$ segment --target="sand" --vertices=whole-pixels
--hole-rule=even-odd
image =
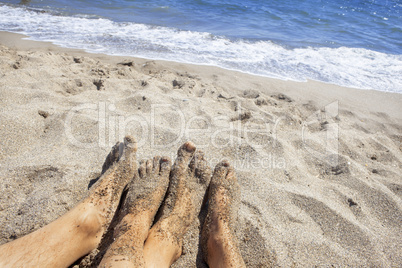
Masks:
[[[402,94],[346,88],[312,81],[304,82],[282,81],[211,67],[134,58],[89,54],[79,50],[65,49],[46,43],[23,40],[21,35],[0,32],[0,244],[6,243],[44,226],[66,212],[79,202],[102,171],[102,165],[111,147],[127,134],[134,135],[138,142],[138,160],[164,154],[173,160],[180,145],[190,139],[203,151],[212,169],[220,160],[227,159],[235,168],[241,189],[241,201],[236,231],[243,256],[248,267],[273,267],[352,266],[398,267],[402,265]],[[185,237],[184,254],[173,267],[207,267],[202,261],[199,244],[200,224],[198,219]]]

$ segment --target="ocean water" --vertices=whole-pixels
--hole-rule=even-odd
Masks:
[[[33,40],[50,41],[63,47],[78,48],[91,52],[140,57],[217,66],[263,76],[296,81],[316,80],[350,87],[402,93],[402,0],[241,0],[184,0],[180,1],[168,0],[102,0],[98,1],[80,0],[19,0],[17,1],[0,1],[0,30],[26,34]]]

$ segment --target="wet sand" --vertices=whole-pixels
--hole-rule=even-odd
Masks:
[[[0,31],[0,245],[44,226],[69,210],[85,196],[93,182],[101,173],[103,163],[112,146],[127,134],[135,136],[138,143],[138,160],[165,155],[175,160],[177,149],[188,139],[204,152],[211,168],[226,158],[235,169],[240,186],[241,198],[236,234],[247,267],[280,266],[284,267],[339,266],[355,266],[397,267],[401,265],[402,253],[402,180],[402,94],[346,88],[312,81],[304,82],[281,81],[212,67],[125,57],[115,57],[56,47],[48,43],[22,40],[20,35]],[[202,261],[199,243],[200,235],[200,221],[207,211],[204,207],[184,239],[184,254],[173,267],[206,267]]]

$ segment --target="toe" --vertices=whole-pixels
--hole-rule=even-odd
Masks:
[[[136,152],[137,150],[137,143],[134,137],[129,135],[127,135],[124,139],[124,144],[125,148],[129,149],[128,150],[132,152]]]
[[[139,171],[138,169],[140,177],[143,178],[146,176],[146,160],[141,160],[139,166]]]
[[[207,161],[206,161],[204,153],[201,151],[197,151],[194,155],[193,159],[191,161],[189,166],[190,166],[191,173],[197,178],[198,178],[198,183],[206,185],[208,185],[210,181],[211,177],[211,169],[209,166]]]
[[[233,198],[237,198],[239,197],[235,197],[240,194],[240,187],[238,182],[236,176],[234,169],[229,163],[228,161],[223,161],[216,165],[213,176],[212,175],[211,186],[211,193],[212,193],[219,190],[220,189],[226,189],[227,193]]]
[[[190,159],[193,155],[196,149],[195,144],[191,142],[190,141],[185,143],[179,148],[178,152],[178,156]]]
[[[158,173],[159,175],[160,169],[160,165],[161,157],[159,156],[155,156],[153,159],[152,165],[153,170],[152,172],[157,175]]]
[[[136,143],[135,139],[131,136],[127,136],[124,138],[124,142],[120,144],[119,149],[120,158],[119,160],[120,170],[122,169],[126,169],[127,171],[127,175],[137,169],[136,160],[137,143]]]
[[[153,160],[149,159],[146,161],[146,173],[149,175],[151,175],[153,170]]]
[[[222,161],[216,165],[213,176],[215,180],[218,180],[215,182],[220,182],[220,181],[225,179],[229,169],[230,169],[230,165],[228,161],[224,160]]]
[[[238,181],[237,180],[234,169],[232,166],[228,166],[227,170],[226,179],[229,180],[234,180]]]
[[[160,175],[164,177],[168,177],[171,169],[171,162],[170,158],[166,157],[162,157],[160,160]]]
[[[120,146],[121,150],[120,155],[121,155],[127,159],[135,157],[135,153],[137,152],[137,143],[134,137],[130,136],[126,136],[122,145],[124,146]]]
[[[180,147],[177,154],[178,156],[176,159],[173,169],[173,170],[178,171],[182,171],[186,170],[190,161],[193,156],[196,149],[195,145],[191,142],[186,142]]]

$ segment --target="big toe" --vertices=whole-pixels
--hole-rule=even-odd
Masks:
[[[224,160],[222,161],[216,165],[212,178],[211,183],[213,187],[217,187],[221,186],[231,191],[237,190],[232,188],[238,188],[238,184],[236,176],[233,168],[228,161]]]
[[[124,139],[122,151],[120,154],[123,157],[127,159],[131,159],[134,158],[135,160],[135,156],[137,151],[137,143],[134,137],[129,135],[127,135]]]
[[[182,170],[180,171],[186,170],[190,161],[193,156],[196,149],[195,145],[191,142],[187,142],[183,144],[178,150],[177,156],[173,169],[175,171]]]

